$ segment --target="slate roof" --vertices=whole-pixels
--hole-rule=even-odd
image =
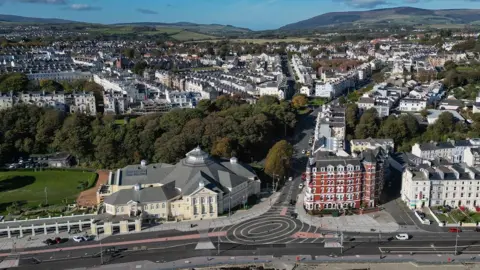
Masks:
[[[169,200],[180,195],[180,190],[176,189],[174,185],[170,184],[159,187],[151,187],[138,190],[134,189],[126,189],[120,190],[109,196],[105,198],[104,202],[107,204],[116,205],[122,204],[126,204],[130,201],[134,201],[140,203],[147,203],[168,201]]]
[[[200,182],[211,189],[218,192],[229,193],[229,188],[233,188],[256,177],[256,175],[250,167],[237,162],[236,158],[232,158],[231,161],[219,160],[212,157],[198,147],[186,154],[186,157],[174,165],[160,163],[143,166],[141,165],[131,165],[119,170],[120,176],[118,185],[132,185],[141,184],[145,185],[159,183],[164,185],[171,184],[180,189],[183,194],[190,194],[198,188]]]

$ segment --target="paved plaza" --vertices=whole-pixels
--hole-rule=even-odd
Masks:
[[[304,195],[303,193],[298,196],[296,207],[299,220],[310,225],[319,227],[323,230],[351,232],[382,232],[389,233],[398,231],[400,227],[391,215],[385,211],[381,211],[367,214],[335,217],[327,216],[329,217],[321,217],[308,215],[303,207],[303,199]]]

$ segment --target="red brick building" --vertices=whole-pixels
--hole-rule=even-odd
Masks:
[[[318,152],[315,157],[310,158],[307,166],[306,175],[306,184],[304,201],[304,205],[307,210],[336,209],[348,208],[373,207],[378,204],[383,187],[385,176],[388,172],[387,159],[387,155],[383,149],[379,148],[375,150],[368,150],[355,157],[351,156],[346,157],[342,156],[337,156],[329,152]]]

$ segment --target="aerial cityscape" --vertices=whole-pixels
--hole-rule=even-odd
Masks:
[[[202,0],[150,1],[0,0],[0,269],[412,269],[432,267],[440,269],[478,269],[480,265],[480,1],[466,0],[294,0]]]

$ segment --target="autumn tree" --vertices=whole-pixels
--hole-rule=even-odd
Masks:
[[[277,176],[281,178],[288,176],[290,165],[290,161],[293,154],[293,147],[285,140],[281,140],[274,145],[269,151],[265,161],[265,172],[271,176]]]
[[[295,95],[292,100],[292,104],[294,108],[301,108],[307,105],[308,104],[308,100],[306,96],[301,94],[299,95]]]
[[[230,138],[225,137],[215,141],[214,145],[213,145],[211,153],[216,156],[221,157],[228,158],[232,157],[234,152],[234,147],[233,142]]]

